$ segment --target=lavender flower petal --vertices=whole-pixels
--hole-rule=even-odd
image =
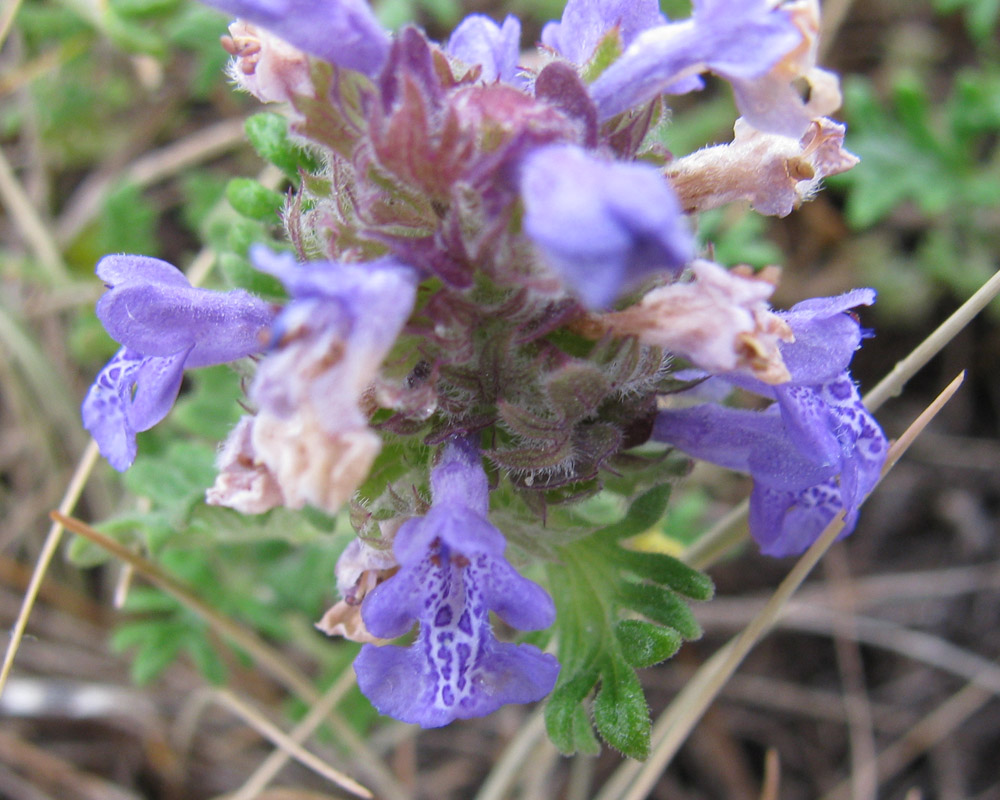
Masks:
[[[98,444],[102,454],[117,471],[124,471],[133,463],[137,450],[135,431],[130,422],[127,412],[137,373],[143,361],[143,356],[122,347],[97,375],[84,400],[81,409],[84,427],[93,437]]]
[[[858,289],[835,297],[809,299],[797,304],[786,312],[779,312],[779,316],[789,324],[795,336],[795,342],[780,345],[781,353],[795,383],[814,385],[831,380],[844,371],[860,346],[864,333],[855,317],[847,312],[860,305],[872,305],[877,295],[873,289]]]
[[[522,163],[521,192],[525,207],[524,230],[539,247],[546,260],[589,308],[607,307],[627,285],[649,273],[666,270],[676,271],[693,256],[693,243],[674,193],[656,169],[643,164],[603,162],[572,145],[553,145],[537,149]]]
[[[242,290],[223,292],[192,288],[180,271],[165,262],[140,256],[107,256],[98,264],[98,274],[110,288],[97,303],[97,314],[111,337],[128,348],[149,356],[170,356],[191,348],[185,367],[196,367],[229,362],[261,349],[260,332],[271,322],[272,312],[266,303]]]
[[[621,57],[594,81],[591,92],[603,120],[653,98],[679,81],[709,70],[729,79],[748,80],[760,77],[801,41],[801,34],[787,15],[764,0],[704,0],[694,3],[694,13],[690,19],[651,28],[641,33]],[[742,109],[744,116],[753,117]]]
[[[542,42],[576,64],[584,64],[590,59],[601,39],[613,28],[617,28],[624,47],[628,47],[638,34],[646,29],[666,23],[656,0],[568,0],[560,22],[547,22],[542,31],[541,38]]]
[[[859,322],[846,312],[857,305],[874,302],[874,291],[857,290],[838,297],[812,299],[779,314],[795,332],[796,341],[779,345],[793,379],[772,387],[744,375],[732,374],[713,378],[774,398],[777,402],[763,412],[744,411],[711,404],[660,412],[654,427],[654,439],[673,444],[688,453],[732,469],[749,472],[754,481],[750,512],[750,531],[767,555],[792,555],[803,551],[812,543],[838,511],[845,510],[845,536],[854,528],[860,504],[877,483],[888,449],[886,437],[863,404],[846,366],[863,335]]]
[[[421,624],[417,640],[410,648],[365,646],[354,663],[360,689],[382,713],[426,727],[437,727],[456,719],[485,715],[507,703],[536,701],[552,690],[559,671],[558,661],[532,646],[498,643],[489,625],[490,609],[520,629],[540,629],[554,622],[554,605],[542,588],[517,574],[503,556],[505,544],[502,534],[486,520],[487,484],[476,447],[467,439],[449,441],[432,473],[432,508],[425,517],[409,520],[398,529],[393,550],[401,570],[369,593],[361,607],[366,629],[376,636],[390,639],[406,632],[415,620]]]
[[[81,407],[84,425],[115,469],[127,470],[136,456],[135,433],[151,428],[168,413],[180,389],[184,369],[228,362],[261,350],[261,333],[269,324],[273,314],[267,304],[241,290],[224,293],[192,288],[183,274],[167,262],[141,256],[115,255],[102,258],[95,271],[110,289],[99,301],[96,312],[111,336],[124,346],[96,378]]]
[[[262,27],[303,51],[335,65],[373,76],[379,71],[388,53],[390,43],[388,33],[380,26],[366,0],[204,0],[207,4],[235,17],[245,19]]]
[[[521,87],[526,86],[527,80],[517,74],[517,64],[520,52],[521,24],[515,16],[508,15],[501,26],[487,16],[480,14],[473,14],[466,17],[453,31],[445,48],[447,53],[467,65],[478,65],[482,67],[481,80],[487,83],[498,81]]]

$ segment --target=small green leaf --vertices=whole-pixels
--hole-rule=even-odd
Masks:
[[[157,507],[172,515],[186,515],[193,503],[202,499],[205,491],[214,481],[216,471],[214,465],[215,453],[212,447],[191,442],[173,442],[163,454],[140,457],[126,473],[124,480],[130,491],[141,496],[149,497]]]
[[[260,113],[247,118],[245,125],[245,131],[251,144],[262,158],[278,167],[292,179],[297,179],[300,167],[313,172],[318,166],[313,158],[289,138],[287,117],[273,113]]]
[[[698,639],[702,633],[701,628],[688,606],[671,590],[647,584],[623,583],[618,588],[621,601],[628,607],[654,621],[674,629],[686,639]]]
[[[714,594],[714,585],[708,576],[668,555],[660,553],[651,553],[628,550],[620,557],[623,564],[632,572],[638,576],[669,587],[680,594],[692,599],[704,601],[710,600]]]
[[[251,219],[274,224],[279,223],[279,213],[284,204],[284,196],[279,193],[264,186],[252,179],[239,177],[230,180],[226,188],[226,196],[231,206],[239,213]]]
[[[590,60],[586,65],[583,71],[582,78],[585,83],[592,83],[613,63],[620,57],[624,49],[621,34],[617,26],[610,29],[599,41]]]
[[[665,514],[672,488],[670,484],[662,484],[648,490],[635,499],[623,519],[599,532],[597,536],[606,535],[618,539],[636,535],[653,527]]]
[[[643,690],[634,669],[621,658],[612,656],[608,658],[601,672],[601,687],[594,701],[594,720],[597,730],[608,743],[627,756],[641,760],[648,756],[650,741],[651,724]]]
[[[118,14],[124,17],[140,19],[166,15],[176,10],[180,5],[181,0],[110,0],[110,7]]]
[[[615,629],[625,660],[634,668],[645,668],[661,662],[673,656],[681,646],[683,640],[679,633],[672,629],[662,627],[645,621],[628,619],[620,621]]]
[[[215,649],[205,636],[193,635],[187,638],[184,643],[184,649],[189,653],[199,672],[206,681],[213,685],[219,686],[225,684],[227,677],[227,671],[225,666]]]
[[[546,727],[551,740],[562,753],[568,755],[578,752],[589,754],[595,754],[600,750],[585,709],[581,704],[597,682],[599,673],[596,669],[586,669],[557,688],[549,697],[545,710]]]
[[[161,613],[174,612],[181,609],[179,602],[172,597],[154,588],[142,587],[133,587],[128,594],[122,610],[133,613]]]
[[[163,634],[146,643],[134,657],[131,667],[131,676],[133,681],[140,686],[150,683],[161,674],[178,656],[183,641],[181,637],[164,632]]]

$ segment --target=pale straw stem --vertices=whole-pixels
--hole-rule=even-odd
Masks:
[[[0,148],[0,197],[23,236],[34,257],[35,261],[51,285],[69,283],[70,276],[61,254],[47,227],[18,180],[7,158]]]
[[[1,696],[12,669],[14,658],[22,640],[32,608],[38,596],[44,577],[60,543],[63,527],[58,521],[54,521],[49,530],[40,553],[27,588],[14,626],[11,631],[0,674],[0,694]],[[78,500],[84,488],[99,454],[96,444],[92,439],[88,444],[76,468],[59,506],[59,511],[65,514],[70,513]]]
[[[338,679],[312,707],[307,714],[293,729],[289,735],[290,739],[299,744],[305,742],[334,709],[339,702],[355,683],[354,671],[349,669],[344,671]],[[280,771],[291,757],[291,753],[282,747],[270,754],[239,789],[229,797],[229,800],[252,800],[261,793]]]
[[[358,797],[373,798],[373,794],[365,787],[334,768],[305,748],[268,719],[259,711],[237,697],[227,690],[221,689],[213,693],[213,699],[237,715],[258,732],[290,756],[329,781]]]

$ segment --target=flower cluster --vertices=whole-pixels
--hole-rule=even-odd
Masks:
[[[857,162],[844,148],[844,126],[826,117],[840,105],[837,79],[814,64],[819,20],[817,0],[694,0],[691,19],[668,21],[653,0],[569,0],[562,18],[545,26],[534,57],[523,57],[520,21],[469,15],[442,44],[412,26],[390,35],[363,0],[205,0],[237,18],[224,41],[234,82],[266,103],[282,103],[298,141],[316,156],[290,196],[281,217],[295,254],[252,248],[253,266],[283,283],[289,299],[275,306],[244,292],[194,289],[173,266],[142,256],[107,256],[96,270],[109,288],[97,312],[122,349],[98,376],[83,405],[83,421],[114,468],[124,470],[136,457],[135,434],[162,420],[178,393],[184,369],[255,356],[245,415],[223,444],[208,501],[250,514],[309,505],[335,514],[348,504],[362,538],[346,550],[337,574],[342,599],[321,623],[323,629],[366,642],[355,664],[360,687],[380,712],[431,727],[546,696],[557,682],[559,663],[531,645],[498,642],[490,626],[490,611],[521,631],[546,628],[556,616],[551,598],[507,563],[505,535],[490,522],[492,490],[501,487],[544,522],[548,503],[586,500],[640,460],[626,450],[669,446],[753,476],[750,530],[766,554],[785,555],[803,551],[841,509],[850,529],[885,460],[886,439],[859,399],[848,365],[864,334],[851,309],[874,302],[871,290],[805,301],[784,312],[769,306],[778,270],[727,269],[705,257],[694,237],[695,212],[746,200],[760,213],[784,216],[813,196],[821,180]],[[729,83],[740,111],[733,141],[679,157],[667,152],[656,135],[668,119],[667,96],[699,90],[709,73]],[[406,464],[357,496],[389,439],[412,444]],[[742,410],[721,401],[735,387],[774,401],[763,411]],[[388,644],[416,624],[420,629],[408,647]],[[678,380],[694,380],[693,389],[676,393]],[[555,552],[545,541],[531,553]]]

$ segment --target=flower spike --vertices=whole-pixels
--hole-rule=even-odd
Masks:
[[[393,549],[401,571],[372,590],[361,607],[367,631],[382,638],[395,638],[407,632],[415,619],[421,624],[417,639],[411,647],[365,645],[354,663],[360,689],[382,713],[425,727],[439,727],[456,719],[483,716],[508,703],[524,703],[539,700],[552,690],[560,668],[556,659],[533,646],[497,642],[490,628],[489,613],[492,609],[507,623],[524,631],[549,627],[556,617],[552,601],[540,586],[520,576],[503,556],[506,545],[502,533],[488,522],[488,486],[477,446],[465,438],[456,438],[446,444],[431,477],[433,505],[427,516],[406,521],[397,532]]]

